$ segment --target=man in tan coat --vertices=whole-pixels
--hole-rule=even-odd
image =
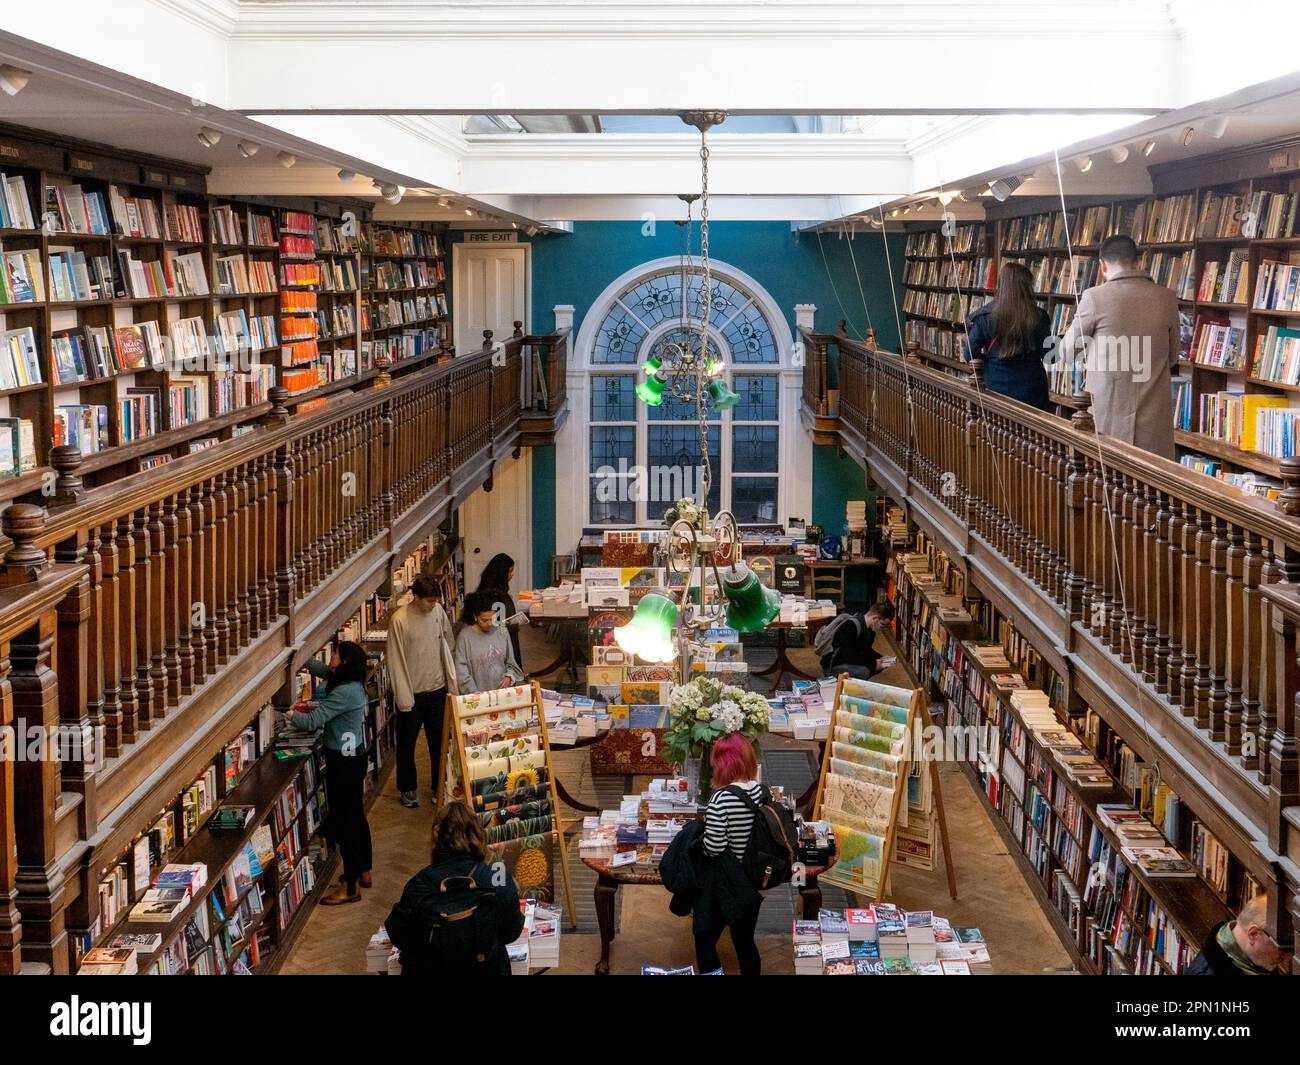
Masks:
[[[1086,360],[1086,389],[1092,396],[1091,409],[1098,431],[1172,460],[1176,459],[1173,432],[1173,409],[1170,378],[1177,368],[1180,344],[1180,323],[1177,297],[1169,288],[1155,283],[1147,272],[1138,267],[1138,247],[1130,237],[1118,234],[1107,239],[1101,247],[1100,264],[1105,283],[1081,293],[1075,319],[1060,343],[1057,358]]]

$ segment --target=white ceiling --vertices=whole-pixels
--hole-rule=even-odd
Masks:
[[[24,93],[0,97],[0,119],[209,166],[216,192],[375,196],[372,177],[411,189],[393,213],[481,224],[466,208],[514,221],[633,217],[699,185],[698,135],[675,116],[682,108],[725,108],[732,116],[710,134],[715,217],[829,220],[1018,167],[1036,170],[1056,150],[1103,145],[1135,129],[1212,111],[1246,82],[1290,73],[1289,35],[1252,34],[1250,63],[1222,62],[1222,7],[1207,0],[1137,0],[950,2],[946,0],[654,0],[445,0],[49,0],[43,5],[10,5],[0,37],[0,58],[37,72]],[[1300,98],[1276,92],[1237,102],[1228,137],[1211,148],[1293,132],[1300,123]],[[1101,159],[1086,176],[1068,167],[1070,184],[1149,182],[1144,165],[1131,161],[1121,173]],[[1259,27],[1294,8],[1281,0],[1234,0],[1235,23]],[[208,150],[194,136],[203,124],[224,131],[222,142]],[[276,150],[291,150],[301,161],[289,171],[275,164]],[[241,137],[266,146],[250,160],[235,149]],[[1189,151],[1163,144],[1146,164]],[[337,177],[340,167],[362,175],[346,186]]]

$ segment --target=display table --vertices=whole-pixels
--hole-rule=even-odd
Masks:
[[[790,622],[773,621],[761,631],[776,633],[776,657],[772,665],[763,670],[749,674],[755,677],[765,677],[772,676],[772,690],[779,690],[782,686],[781,681],[786,675],[807,680],[817,679],[795,666],[788,656],[788,633],[796,627]],[[817,618],[808,620],[806,625],[799,627],[798,631],[806,632],[810,638],[824,625],[834,618]]]
[[[662,880],[658,871],[632,866],[613,868],[609,857],[583,857],[582,862],[597,873],[598,879],[594,891],[594,902],[601,938],[601,957],[594,969],[595,975],[609,975],[610,946],[615,936],[614,927],[615,903],[618,890],[625,885],[657,885],[662,888]],[[821,866],[805,866],[805,884],[798,889],[802,900],[802,914],[805,919],[816,919],[822,905],[822,895],[818,878],[826,869]]]
[[[575,688],[579,686],[580,669],[585,668],[587,655],[587,613],[584,606],[581,615],[557,614],[529,614],[529,623],[536,626],[553,625],[557,628],[560,647],[560,652],[554,660],[542,668],[528,673],[528,680],[540,680],[562,669],[567,670],[569,684]]]

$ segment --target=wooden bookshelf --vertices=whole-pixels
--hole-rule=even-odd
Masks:
[[[910,669],[926,683],[932,697],[947,702],[946,723],[987,727],[978,762],[962,759],[962,765],[1045,913],[1083,973],[1132,970],[1135,951],[1117,957],[1102,946],[1119,926],[1131,928],[1130,946],[1147,934],[1150,908],[1187,944],[1189,961],[1210,931],[1232,914],[1227,899],[1201,878],[1149,878],[1119,857],[1119,840],[1096,814],[1101,803],[1133,803],[1134,797],[1113,774],[1111,788],[1080,788],[1070,781],[1050,748],[1039,746],[1016,709],[989,679],[996,672],[1020,672],[1029,687],[1049,692],[1063,728],[1079,734],[1077,713],[1068,712],[1068,693],[1018,632],[1008,643],[1010,623],[967,587],[960,574],[924,536],[917,544],[919,553],[929,557],[944,595],[962,594],[973,615],[969,621],[951,623],[940,620],[934,591],[914,581],[895,553],[889,558],[889,588],[896,605],[897,640]],[[1088,872],[1104,844],[1113,853],[1112,873],[1119,878],[1119,890],[1095,890],[1095,913],[1086,906]],[[973,644],[995,643],[998,630],[1012,670],[987,668],[966,650]],[[1166,959],[1153,955],[1144,967],[1149,971],[1174,972]],[[1081,900],[1073,927],[1068,918],[1072,892]],[[1098,749],[1098,761],[1109,764]]]
[[[81,447],[87,485],[103,484],[231,437],[267,413],[271,385],[289,387],[288,408],[305,410],[339,391],[367,384],[378,370],[371,349],[383,348],[395,363],[421,364],[449,349],[444,224],[370,225],[369,207],[360,202],[209,196],[201,168],[18,129],[0,127],[1,174],[10,181],[0,212],[8,222],[21,210],[34,225],[0,227],[0,253],[40,275],[39,290],[11,303],[12,268],[0,289],[0,333],[19,333],[35,364],[24,380],[0,367],[0,420],[29,444],[12,477],[0,465],[0,501],[16,498],[48,479],[52,446],[66,442]],[[133,325],[158,339],[144,358],[126,359],[118,349]],[[134,431],[123,403],[134,398],[140,410],[149,409],[147,431]],[[161,275],[168,283],[146,292],[133,285],[131,261],[151,279]],[[89,365],[91,332],[109,349],[99,365]],[[139,222],[144,235],[121,223],[114,202],[130,203],[129,219]],[[189,265],[193,288],[178,283],[178,261]],[[85,366],[66,372],[74,343]],[[80,283],[72,290],[63,284],[64,267]]]

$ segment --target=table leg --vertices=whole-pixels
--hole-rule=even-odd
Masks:
[[[806,882],[798,888],[801,899],[803,920],[817,920],[822,903],[822,895],[818,877],[814,875],[808,878]]]
[[[615,901],[620,882],[601,874],[598,878],[594,891],[594,904],[597,916],[601,940],[601,956],[594,970],[596,975],[609,975],[610,947],[615,935]]]

